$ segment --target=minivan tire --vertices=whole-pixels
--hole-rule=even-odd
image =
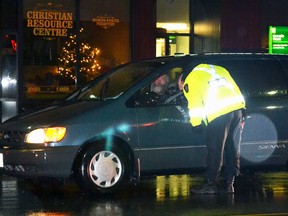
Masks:
[[[106,193],[113,192],[120,185],[125,182],[127,178],[127,174],[126,170],[127,166],[127,161],[124,155],[116,146],[112,145],[109,149],[105,149],[105,145],[94,144],[87,149],[80,157],[76,165],[75,176],[80,188],[86,192],[91,193]]]

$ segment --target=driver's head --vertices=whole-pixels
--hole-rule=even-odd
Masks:
[[[161,76],[156,80],[152,83],[151,90],[156,93],[158,94],[162,94],[163,93],[168,89],[169,79],[169,78],[167,74],[165,74]]]

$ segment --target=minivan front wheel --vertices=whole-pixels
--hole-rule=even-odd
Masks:
[[[105,193],[114,191],[118,186],[126,180],[126,167],[127,161],[124,156],[122,152],[115,147],[113,147],[109,150],[105,150],[104,148],[93,146],[88,149],[83,155],[80,159],[76,168],[76,178],[81,188],[88,192],[98,192]]]

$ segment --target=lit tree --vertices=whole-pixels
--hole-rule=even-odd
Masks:
[[[79,52],[80,56],[79,59],[80,69],[80,73],[86,80],[90,80],[100,75],[101,73],[101,67],[99,63],[99,59],[100,49],[91,47],[88,43],[81,42],[79,48]],[[76,35],[70,35],[68,39],[62,49],[60,53],[59,62],[59,70],[58,72],[61,77],[66,79],[75,81],[76,76],[75,71],[76,67]],[[80,32],[84,31],[82,28]]]

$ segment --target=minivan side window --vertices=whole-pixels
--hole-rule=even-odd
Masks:
[[[234,59],[232,60],[225,60],[217,61],[215,64],[219,65],[227,69],[238,85],[244,96],[249,98],[270,97],[277,97],[286,96],[287,92],[287,86],[288,82],[287,75],[279,61],[275,60],[265,59]]]
[[[179,89],[178,84],[178,80],[183,71],[181,67],[176,67],[168,70],[166,73],[162,74],[153,80],[153,81],[146,85],[137,92],[135,98],[136,98],[135,103],[135,107],[147,107],[171,105],[182,105],[188,102],[184,99],[183,91]]]

